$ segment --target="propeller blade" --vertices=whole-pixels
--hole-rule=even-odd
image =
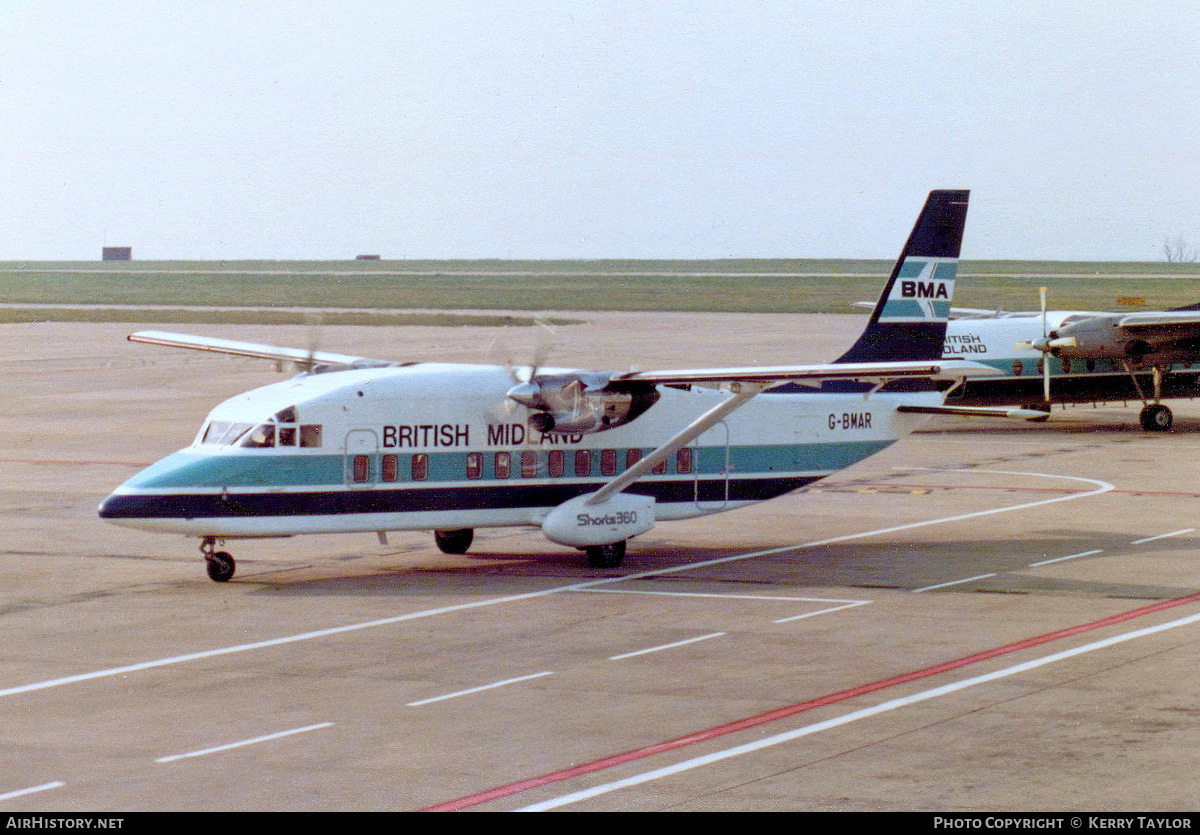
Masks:
[[[1050,356],[1048,354],[1042,358],[1043,367],[1044,399],[1048,405],[1051,401]]]
[[[1039,288],[1040,302],[1040,307],[1041,305],[1043,331],[1042,336],[1045,337],[1048,335],[1047,322],[1047,288],[1043,286]]]

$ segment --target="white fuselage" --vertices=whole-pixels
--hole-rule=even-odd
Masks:
[[[1127,358],[1117,352],[1110,356],[1075,359],[1046,354],[1028,344],[1057,328],[1070,317],[1106,315],[1071,311],[1048,312],[1045,327],[1040,313],[1007,317],[952,320],[948,323],[943,356],[976,362],[998,370],[999,376],[979,378],[968,377],[965,384],[950,393],[947,403],[969,405],[1009,404],[1041,401],[1043,397],[1043,362],[1048,362],[1053,402],[1083,403],[1135,399],[1151,391],[1150,369],[1135,364],[1126,368]],[[1163,396],[1197,396],[1197,371],[1189,364],[1174,366],[1163,379]],[[1136,385],[1130,375],[1131,369],[1139,375]]]
[[[677,433],[681,428],[731,395],[713,388],[660,386],[660,399],[635,420],[605,431],[574,435],[540,434],[529,427],[530,410],[505,396],[515,381],[505,366],[416,365],[304,375],[234,397],[213,409],[192,445],[154,464],[119,487],[101,506],[101,516],[111,522],[144,529],[223,538],[334,532],[446,529],[540,524],[555,506],[595,490]],[[657,520],[678,519],[713,513],[771,498],[811,483],[882,450],[912,430],[924,418],[895,411],[899,404],[937,405],[943,401],[938,392],[761,393],[627,489],[653,498]]]

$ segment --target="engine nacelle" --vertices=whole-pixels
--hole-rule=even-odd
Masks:
[[[542,529],[547,538],[556,543],[583,548],[620,542],[650,530],[655,526],[654,497],[619,493],[602,503],[593,505],[586,504],[590,494],[571,499],[553,509],[542,522]]]
[[[1050,354],[1067,359],[1087,359],[1126,358],[1137,363],[1154,349],[1150,344],[1132,335],[1118,324],[1119,316],[1087,316],[1073,322],[1070,317],[1047,335]]]
[[[655,387],[646,384],[611,382],[611,375],[601,372],[573,374],[543,375],[513,387],[507,394],[510,398],[534,411],[529,420],[530,425],[541,433],[582,434],[601,431],[630,422],[651,407],[660,397]]]

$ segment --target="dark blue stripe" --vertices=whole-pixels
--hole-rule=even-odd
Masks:
[[[294,493],[208,494],[202,495],[170,494],[112,495],[103,503],[98,514],[104,519],[174,519],[303,516],[554,507],[571,498],[598,490],[605,482],[589,483],[447,487],[321,491]],[[725,501],[760,501],[773,498],[819,480],[820,475],[781,478],[729,480],[727,497],[725,480],[699,480],[685,480],[645,482],[633,485],[627,492],[654,497],[658,503],[717,503]]]

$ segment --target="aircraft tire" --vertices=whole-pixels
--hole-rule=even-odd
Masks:
[[[462,554],[466,553],[473,541],[473,529],[460,529],[456,530],[434,530],[435,542],[440,551],[446,554]]]
[[[236,569],[236,562],[228,552],[214,552],[206,557],[206,567],[208,575],[214,582],[226,582],[232,578]]]
[[[626,551],[626,541],[619,542],[585,548],[588,565],[594,568],[612,568],[620,566],[624,559]]]
[[[1170,429],[1173,423],[1173,414],[1169,407],[1159,404],[1145,406],[1140,414],[1141,427],[1147,431],[1166,431]]]

